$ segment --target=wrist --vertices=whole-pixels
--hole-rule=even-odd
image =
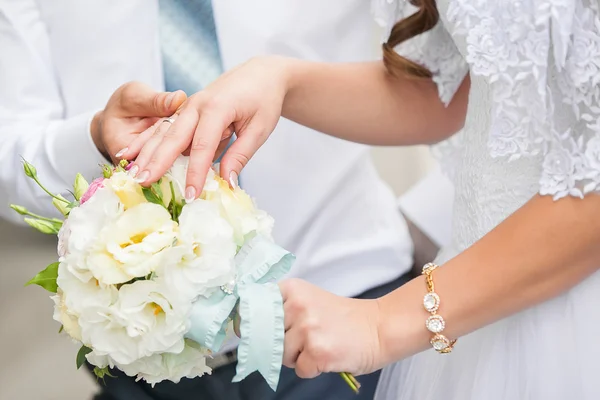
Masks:
[[[99,111],[94,115],[90,124],[90,133],[92,140],[94,144],[98,150],[107,160],[111,159],[107,152],[103,139],[102,130],[103,125],[104,111]]]
[[[308,67],[314,63],[307,61],[284,57],[279,57],[277,61],[279,74],[280,75],[284,90],[284,99],[282,107],[282,114],[284,118],[289,111],[294,109],[294,102],[300,98],[303,87],[305,83],[305,76],[310,68]]]
[[[425,284],[422,276],[414,279],[395,291],[377,300],[379,311],[378,335],[380,352],[383,366],[400,360],[432,347],[429,345],[430,334],[424,324],[428,316],[422,305],[422,300],[425,293]]]

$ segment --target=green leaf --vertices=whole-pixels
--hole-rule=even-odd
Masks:
[[[56,235],[59,231],[62,226],[62,221],[53,219],[49,221],[48,220],[44,220],[33,218],[24,218],[24,221],[32,227],[42,233],[47,234],[52,234]]]
[[[156,204],[163,205],[162,201],[161,200],[154,192],[151,188],[142,187],[142,191],[144,195],[144,196],[148,202]]]
[[[76,361],[77,369],[80,369],[82,365],[86,362],[86,355],[92,352],[92,349],[89,348],[84,345],[82,345],[82,346],[79,350],[76,357]]]
[[[26,286],[33,284],[39,285],[50,292],[56,293],[58,288],[57,282],[59,262],[56,262],[51,264],[45,269],[37,274],[36,276],[26,283],[25,287]]]
[[[10,207],[12,209],[21,215],[28,215],[28,212],[26,208],[25,207],[13,204],[11,204]]]
[[[75,200],[79,200],[88,189],[89,188],[89,184],[83,176],[79,172],[76,176],[73,189],[74,189]]]
[[[151,187],[152,191],[160,198],[162,199],[163,197],[161,186],[160,188],[161,180],[160,180],[157,182],[152,184]]]
[[[64,328],[64,327],[65,326],[61,325],[58,332],[59,334],[63,332]]]

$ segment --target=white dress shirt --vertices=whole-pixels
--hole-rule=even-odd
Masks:
[[[0,0],[0,117],[0,195],[5,206],[0,207],[0,215],[16,220],[7,207],[8,203],[17,203],[41,213],[53,212],[48,198],[27,180],[20,170],[21,156],[36,165],[41,179],[52,191],[62,192],[71,185],[76,173],[80,172],[89,179],[100,174],[97,165],[104,161],[90,140],[89,125],[92,115],[103,107],[114,90],[129,80],[143,81],[160,91],[164,86],[158,35],[158,9],[156,0]],[[379,178],[371,161],[368,147],[326,136],[283,119],[272,136],[242,173],[243,186],[276,221],[275,238],[278,243],[296,253],[297,261],[290,275],[308,280],[338,294],[352,296],[394,279],[410,269],[412,262],[412,246],[405,223],[398,212],[397,202],[392,192]],[[224,0],[212,2],[224,65],[227,69],[258,54],[279,54],[313,60],[346,62],[373,59],[376,43],[369,2],[364,0]],[[431,227],[420,225],[426,232],[442,221],[437,220]],[[450,215],[440,215],[443,221],[450,221]],[[430,185],[437,186],[436,177]]]

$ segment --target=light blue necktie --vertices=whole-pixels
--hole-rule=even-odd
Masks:
[[[223,71],[211,0],[159,0],[160,10],[160,38],[165,78],[165,90],[170,91],[183,90],[187,95],[191,95],[203,89],[218,77]],[[235,140],[235,136],[233,136],[228,146]],[[238,176],[238,186],[241,180]],[[216,162],[221,162],[219,158]]]
[[[211,0],[160,0],[160,33],[166,91],[182,90],[190,95],[204,88],[219,76],[222,72],[222,66]]]

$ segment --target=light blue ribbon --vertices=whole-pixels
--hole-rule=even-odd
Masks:
[[[282,363],[284,335],[284,317],[282,296],[276,281],[284,276],[289,270],[295,258],[294,255],[261,236],[255,236],[247,241],[235,257],[237,275],[232,287],[216,292],[208,298],[202,297],[194,303],[191,314],[191,327],[186,336],[214,352],[219,351],[226,337],[226,329],[229,317],[239,300],[240,328],[241,338],[238,350],[238,361],[236,374],[232,382],[239,382],[256,370],[262,375],[273,390],[277,388]]]

